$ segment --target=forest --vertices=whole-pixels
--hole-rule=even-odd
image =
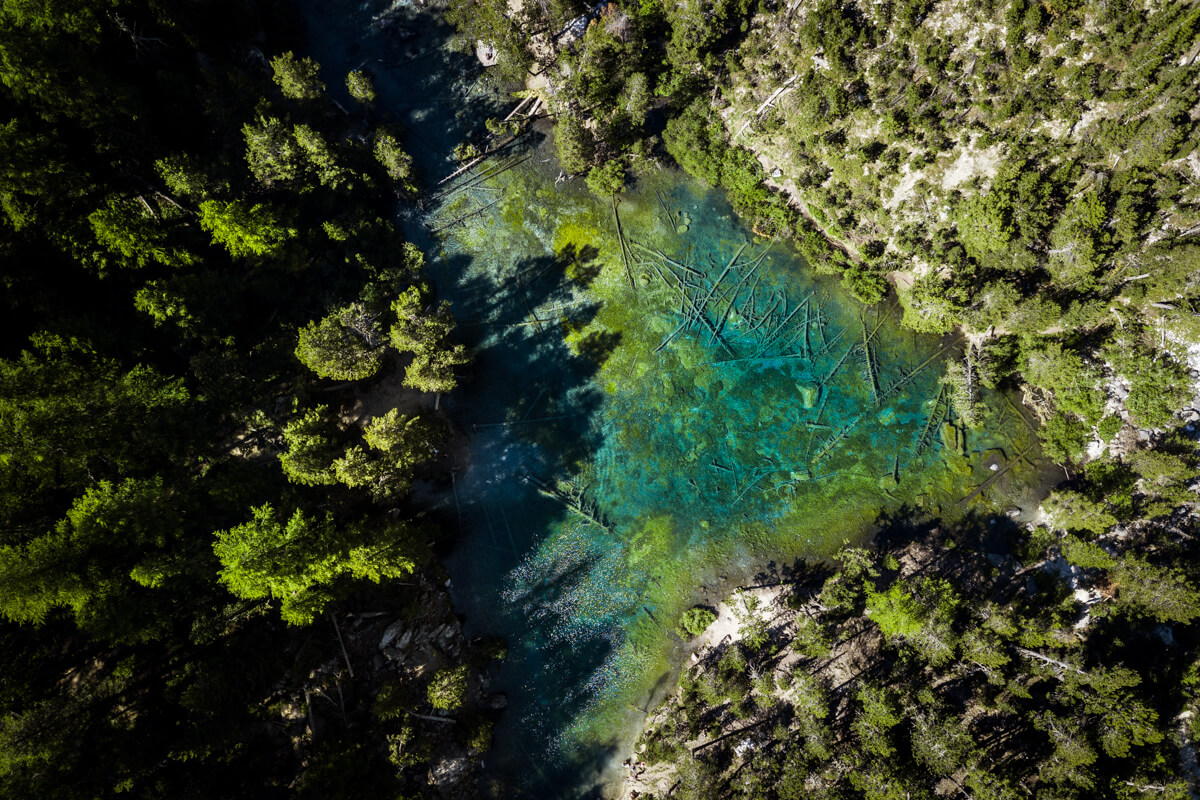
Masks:
[[[294,55],[288,3],[5,2],[0,17],[3,165],[0,181],[5,337],[0,360],[0,706],[0,795],[7,797],[326,797],[373,792],[396,797],[424,752],[454,753],[464,781],[489,740],[491,719],[476,677],[498,647],[465,643],[429,547],[434,531],[407,499],[413,483],[436,473],[447,426],[434,409],[470,359],[424,277],[424,257],[393,225],[396,208],[413,203],[417,180],[397,129],[375,112],[373,83],[364,72],[344,76],[354,108],[333,99],[311,59]],[[426,654],[412,662],[378,655],[377,641],[395,639],[401,628]],[[375,389],[393,374],[404,399],[383,408]],[[346,599],[374,611],[367,617],[347,612]],[[451,729],[434,711],[462,719]]]
[[[605,202],[671,163],[720,190],[757,234],[785,240],[867,306],[894,296],[911,330],[962,337],[943,379],[957,417],[972,422],[982,387],[1015,397],[1060,475],[1033,524],[973,517],[946,525],[919,510],[879,521],[875,545],[763,575],[762,585],[685,614],[674,629],[694,655],[646,722],[623,798],[1190,798],[1200,791],[1200,571],[1196,539],[1200,344],[1200,6],[1176,1],[961,0],[624,0],[592,6],[575,0],[450,0],[442,9],[465,52],[484,42],[498,54],[482,76],[493,88],[540,98],[563,180],[579,180]],[[287,0],[4,0],[0,10],[0,300],[6,335],[0,350],[0,797],[474,797],[505,698],[488,688],[505,643],[466,637],[445,589],[444,534],[418,500],[420,487],[446,483],[454,436],[441,403],[473,369],[449,305],[432,287],[423,250],[404,238],[396,217],[417,210],[430,183],[405,150],[408,133],[378,102],[369,70],[331,77],[308,55],[295,5]],[[457,151],[464,165],[531,128],[522,121],[484,119]]]

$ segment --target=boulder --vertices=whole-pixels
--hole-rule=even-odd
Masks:
[[[454,791],[455,787],[469,776],[472,768],[472,760],[467,757],[447,757],[439,760],[431,768],[428,775],[428,782],[437,788],[441,794],[446,795]]]
[[[379,649],[383,650],[389,646],[404,630],[404,622],[401,620],[397,620],[387,627],[383,633],[379,643]]]

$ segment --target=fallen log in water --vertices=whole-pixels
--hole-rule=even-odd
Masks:
[[[946,345],[915,368],[899,378],[886,389],[881,396],[879,402],[883,402],[909,383],[930,364],[944,353],[952,345]]]
[[[783,318],[781,322],[772,329],[766,336],[756,355],[760,355],[778,339],[787,328],[793,318],[804,308],[806,308],[808,303],[815,292],[810,292],[810,294],[794,309]]]
[[[920,457],[923,453],[933,442],[933,433],[941,423],[945,416],[943,409],[943,401],[947,387],[943,384],[934,402],[934,406],[918,439],[914,451],[914,459]]]
[[[717,331],[722,332],[729,316],[736,304],[737,298],[742,288],[750,277],[754,276],[762,262],[769,252],[772,242],[764,248],[763,253],[753,262],[749,271],[741,277],[734,287],[727,306],[717,325]]]
[[[879,381],[878,370],[871,348],[871,337],[868,333],[865,324],[865,317],[859,317],[862,325],[863,342],[860,349],[863,357],[864,376],[867,380],[874,404],[879,406]]]
[[[454,226],[462,223],[496,205],[504,200],[504,196],[502,196],[456,219],[442,225],[430,231],[431,234],[435,234]]]
[[[1001,477],[1005,474],[1024,458],[1028,452],[1034,448],[1034,445],[1029,445],[1013,459],[1008,462],[1004,467],[995,473],[969,494],[957,503],[962,506],[984,491]]]
[[[618,201],[614,193],[612,202],[613,210],[621,253],[626,271],[631,290],[636,294],[636,287],[631,268],[618,210]]]

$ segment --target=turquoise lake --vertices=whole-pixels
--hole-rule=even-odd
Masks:
[[[379,115],[402,121],[427,189],[420,208],[401,214],[407,232],[429,254],[431,279],[454,307],[460,337],[477,361],[459,390],[442,402],[462,442],[450,490],[435,509],[455,541],[446,558],[453,598],[470,634],[505,637],[510,652],[493,685],[510,697],[487,763],[495,797],[603,797],[647,706],[667,684],[683,647],[672,631],[679,614],[699,599],[701,588],[734,585],[769,564],[822,558],[869,536],[879,515],[917,509],[927,516],[947,516],[1011,506],[1038,469],[1033,433],[1010,399],[987,394],[985,423],[969,430],[956,420],[940,380],[946,359],[961,356],[955,341],[903,331],[894,297],[867,309],[846,294],[835,279],[817,276],[785,241],[762,238],[736,217],[722,195],[668,169],[646,168],[615,204],[590,194],[581,180],[561,180],[541,127],[454,180],[453,147],[490,116],[504,117],[518,100],[483,88],[478,62],[449,48],[450,32],[425,12],[396,3],[309,2],[304,5],[313,54],[333,88],[351,67],[372,71],[380,96]]]

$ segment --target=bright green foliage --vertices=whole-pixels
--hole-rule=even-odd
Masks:
[[[383,362],[383,345],[376,318],[364,306],[356,303],[336,310],[319,321],[311,322],[299,331],[298,342],[295,352],[298,359],[319,377],[340,380],[362,380],[377,373]]]
[[[298,59],[289,51],[272,59],[273,78],[285,97],[302,101],[310,101],[319,99],[324,95],[325,87],[318,77],[319,66],[313,59],[306,57]]]
[[[886,592],[872,592],[868,594],[867,607],[871,618],[888,637],[912,637],[920,632],[924,616],[920,605],[900,582],[891,585]]]
[[[1179,505],[1193,501],[1194,496],[1188,487],[1189,483],[1200,475],[1194,456],[1186,456],[1167,451],[1165,446],[1162,450],[1144,450],[1128,455],[1127,462],[1138,477],[1137,488],[1144,500],[1142,511],[1148,519],[1170,513]]]
[[[334,461],[332,465],[337,481],[351,488],[369,487],[380,481],[383,473],[382,465],[378,459],[358,445],[354,445],[346,450],[342,456]]]
[[[1109,669],[1097,668],[1083,674],[1071,672],[1065,675],[1060,691],[1061,697],[1080,703],[1083,711],[1097,718],[1100,744],[1107,756],[1122,758],[1128,756],[1132,747],[1152,744],[1162,740],[1163,736],[1156,728],[1157,714],[1143,703],[1132,690],[1142,682],[1136,673],[1123,667]]]
[[[405,385],[426,392],[449,392],[458,383],[454,373],[455,368],[469,363],[469,357],[462,345],[452,344],[446,340],[454,325],[449,303],[444,300],[440,305],[426,304],[422,287],[412,285],[395,300],[392,307],[397,320],[391,331],[391,342],[399,351],[413,353],[413,358],[406,370]]]
[[[494,722],[485,719],[477,722],[474,727],[467,741],[467,745],[468,749],[476,753],[481,754],[487,752],[492,745],[494,732]]]
[[[451,668],[445,668],[437,672],[427,689],[427,698],[429,702],[435,709],[449,711],[461,709],[465,703],[468,690],[468,669],[466,664]]]
[[[1121,418],[1114,414],[1110,414],[1102,419],[1098,425],[1098,435],[1101,440],[1106,442],[1111,441],[1116,434],[1123,428],[1123,422]]]
[[[904,308],[904,325],[919,332],[938,333],[948,332],[958,320],[958,299],[944,279],[936,275],[931,274],[918,277],[908,289],[899,288],[898,295]]]
[[[361,70],[353,70],[347,74],[346,83],[347,89],[353,99],[365,106],[370,106],[374,104],[376,99],[376,92],[370,76]]]
[[[256,599],[277,592],[292,621],[307,620],[353,579],[406,575],[420,551],[407,529],[383,513],[400,505],[400,492],[384,498],[355,469],[366,459],[380,476],[390,475],[389,456],[336,425],[345,408],[329,408],[321,431],[300,422],[279,442],[290,401],[311,396],[316,378],[292,358],[297,326],[342,311],[355,299],[383,309],[397,289],[417,279],[422,260],[394,225],[391,204],[368,189],[369,178],[383,175],[359,142],[366,120],[329,114],[313,61],[284,55],[274,64],[284,100],[253,58],[265,43],[291,39],[279,8],[120,0],[14,1],[0,7],[0,313],[8,333],[0,374],[0,796],[72,800],[115,795],[171,797],[270,794],[287,785],[297,797],[343,797],[350,775],[356,792],[396,797],[401,784],[378,755],[389,731],[363,715],[365,679],[349,639],[355,679],[334,675],[344,660],[328,619],[317,636],[295,636]],[[309,707],[328,733],[302,758],[288,748],[245,746],[280,720],[279,710],[339,698],[343,688],[346,716]],[[221,536],[226,564],[215,556],[209,532],[236,524],[266,502],[281,511]],[[285,462],[297,477],[331,485],[292,486],[271,466],[272,454],[286,447]],[[341,225],[341,240],[320,235],[325,220]],[[425,688],[410,681],[407,706]],[[432,738],[422,725],[411,750]],[[314,280],[294,280],[302,264]]]
[[[293,134],[291,126],[280,118],[260,116],[255,124],[244,124],[242,131],[246,144],[246,160],[252,174],[265,187],[292,184],[303,176],[305,171],[305,155]]]
[[[370,478],[379,497],[393,497],[406,491],[416,470],[435,455],[443,434],[438,425],[422,417],[411,417],[400,413],[398,409],[394,409],[369,421],[364,428],[364,440],[375,451],[371,455]],[[361,472],[364,476],[368,474],[364,467]],[[364,463],[362,457],[357,457],[360,463]],[[352,457],[348,450],[346,458]]]
[[[232,201],[228,202],[209,200],[200,204],[200,226],[211,234],[214,242],[224,246],[234,258],[270,256],[278,252],[288,240],[296,235],[296,231],[284,225],[275,211],[263,204],[251,205],[243,201]]]
[[[1091,431],[1088,424],[1073,415],[1059,410],[1041,426],[1039,433],[1045,454],[1050,458],[1061,463],[1076,461],[1083,457],[1087,441]]]
[[[298,124],[293,128],[293,135],[297,144],[306,157],[310,169],[321,185],[337,188],[346,186],[353,174],[341,164],[339,158],[321,133],[308,125]]]
[[[400,725],[398,733],[388,735],[387,739],[388,747],[388,759],[392,765],[398,769],[411,768],[424,764],[432,758],[432,743],[427,739],[419,737],[415,728],[411,721],[405,720]],[[384,692],[380,692],[381,699],[387,690],[386,686]]]
[[[404,151],[397,137],[385,130],[381,129],[376,132],[373,148],[374,155],[377,160],[384,168],[389,178],[394,182],[401,193],[408,194],[415,194],[417,190],[413,168],[412,157]]]
[[[279,456],[280,463],[285,475],[293,482],[306,485],[334,484],[337,479],[332,463],[341,454],[336,440],[337,434],[336,425],[326,406],[319,406],[295,418],[283,428],[283,437],[288,449]]]
[[[994,187],[990,193],[976,195],[964,205],[959,224],[960,239],[969,254],[977,259],[1005,250],[1016,233],[1012,218],[1012,197],[1004,187]]]
[[[1073,565],[1086,569],[1093,568],[1107,569],[1116,564],[1116,560],[1101,546],[1092,542],[1085,542],[1069,537],[1063,544],[1063,554],[1067,561]]]
[[[1167,428],[1174,422],[1176,412],[1187,404],[1192,395],[1191,381],[1186,367],[1170,354],[1131,336],[1117,336],[1104,353],[1116,372],[1130,382],[1131,388],[1125,404],[1134,420],[1139,426],[1150,428]]]
[[[892,584],[886,592],[869,591],[867,598],[867,613],[888,638],[899,638],[905,641],[935,666],[946,663],[953,655],[957,640],[951,624],[958,600],[952,588],[944,582],[931,579],[925,579],[911,589],[900,581]]]
[[[1043,341],[1035,344],[1026,350],[1024,374],[1030,384],[1051,391],[1055,406],[1061,411],[1080,416],[1089,426],[1098,423],[1103,411],[1104,395],[1098,387],[1100,375],[1097,369],[1085,363],[1079,353],[1065,348],[1057,342]]]
[[[156,326],[170,322],[185,330],[190,330],[196,320],[190,311],[187,298],[173,288],[175,284],[169,281],[150,281],[138,290],[134,298],[134,307],[139,311],[148,315],[153,319]]]
[[[598,196],[606,198],[619,192],[625,188],[626,177],[624,165],[618,159],[612,159],[597,167],[593,167],[588,173],[586,180],[588,187]]]
[[[159,159],[155,162],[155,170],[170,192],[179,197],[195,200],[203,199],[222,188],[217,180],[206,173],[203,166],[193,157],[184,152]]]
[[[822,588],[820,597],[822,604],[836,610],[849,611],[860,608],[865,597],[875,592],[875,585],[871,579],[879,575],[879,571],[872,563],[868,552],[860,548],[847,548],[840,555],[842,562],[841,569],[829,578]]]
[[[413,359],[405,371],[405,385],[423,392],[434,393],[443,393],[451,391],[457,386],[457,379],[454,370],[471,362],[464,345],[443,343],[441,347],[414,351]]]
[[[253,509],[250,521],[226,531],[217,532],[213,549],[221,564],[219,578],[233,594],[246,599],[274,599],[280,602],[281,616],[290,624],[307,625],[333,600],[333,583],[342,576],[378,581],[409,575],[414,567],[405,531],[395,526],[385,526],[369,539],[358,529],[337,530],[330,515],[324,518],[310,517],[298,509],[286,520],[268,503]]]
[[[171,267],[180,267],[194,263],[195,259],[189,252],[171,243],[171,233],[162,221],[151,215],[148,208],[134,200],[111,196],[104,207],[93,212],[88,218],[98,243],[108,251],[117,256],[119,266],[143,267],[152,262]]]
[[[857,693],[857,699],[862,711],[855,717],[853,725],[854,732],[864,750],[876,756],[887,758],[896,752],[889,731],[902,721],[892,697],[883,689],[864,684]]]
[[[704,632],[717,618],[715,613],[712,609],[702,606],[696,606],[684,612],[681,616],[676,630],[682,638],[690,638],[698,636]]]
[[[392,409],[382,416],[374,418],[367,423],[364,429],[364,438],[369,445],[411,465],[420,460],[420,454],[428,454],[434,428],[430,423],[419,417],[411,417],[400,413],[398,409]]]

